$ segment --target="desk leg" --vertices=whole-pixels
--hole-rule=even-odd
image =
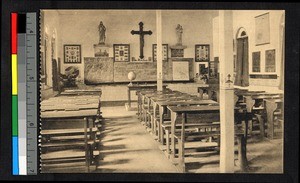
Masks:
[[[245,172],[246,171],[247,171],[248,164],[247,160],[246,151],[247,153],[246,144],[246,137],[243,135],[239,135],[237,136],[238,144],[238,159],[241,171]]]
[[[153,120],[152,125],[153,123],[153,127],[152,131],[155,136],[158,135],[156,133],[157,129],[156,124],[156,117],[157,119],[156,115],[157,117],[156,110],[156,103],[153,103]]]
[[[128,107],[131,108],[131,100],[130,89],[126,90],[128,91]]]
[[[263,140],[265,132],[264,121],[261,114],[255,114],[259,123],[260,127],[260,136]]]
[[[171,140],[171,158],[173,162],[175,158],[175,129],[177,114],[175,112],[171,112],[171,136],[170,134]]]
[[[163,131],[162,126],[164,119],[164,112],[163,107],[160,107],[159,110],[160,119],[159,124],[159,128],[158,126],[159,130],[158,129],[159,136],[159,140],[162,144],[163,145],[164,144],[163,137]]]
[[[273,139],[274,137],[274,112],[273,110],[269,110],[268,112],[267,110],[267,119],[268,123],[267,121],[268,127],[268,138]]]
[[[274,113],[277,108],[277,104],[269,102],[266,102],[267,119],[268,133],[268,138],[273,139],[274,137]]]

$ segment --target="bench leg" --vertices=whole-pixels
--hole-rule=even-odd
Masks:
[[[265,135],[265,130],[264,121],[262,117],[262,115],[258,114],[256,114],[257,119],[259,123],[260,129],[260,137],[263,139]]]
[[[185,173],[186,170],[185,169],[184,154],[184,148],[183,141],[179,140],[178,141],[178,147],[179,145],[178,152],[178,165],[180,168],[183,174],[184,173]]]
[[[166,136],[166,149],[168,156],[170,153],[170,141],[169,130],[165,130]]]
[[[237,136],[238,146],[238,159],[241,171],[245,172],[246,170],[247,172],[248,167],[248,163],[246,153],[247,153],[246,144],[246,140],[244,136],[245,135],[239,135]]]
[[[151,131],[153,135],[154,133],[154,116],[152,115],[150,115],[151,123]]]
[[[248,125],[248,130],[249,128],[248,132],[250,136],[252,136],[253,124],[253,120],[249,120]]]

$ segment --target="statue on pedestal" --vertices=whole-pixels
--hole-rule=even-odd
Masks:
[[[177,40],[177,45],[182,45],[182,37],[183,29],[181,25],[179,23],[176,28]]]
[[[105,40],[106,38],[105,34],[106,30],[106,27],[104,26],[102,21],[100,21],[100,23],[98,27],[99,35],[99,44],[105,44]]]
[[[182,39],[183,29],[181,25],[179,23],[176,28],[176,31],[177,41],[176,45],[170,47],[171,49],[171,57],[174,58],[183,58],[184,56],[184,49],[188,47],[184,45],[182,45]]]

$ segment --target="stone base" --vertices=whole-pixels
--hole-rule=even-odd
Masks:
[[[95,57],[109,57],[109,51],[110,47],[108,45],[102,44],[94,44],[94,53]]]

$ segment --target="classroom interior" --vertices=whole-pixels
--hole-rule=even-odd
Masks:
[[[281,10],[41,10],[40,15],[40,131],[39,139],[40,155],[40,172],[45,173],[283,173],[284,125],[284,62],[285,12]]]

